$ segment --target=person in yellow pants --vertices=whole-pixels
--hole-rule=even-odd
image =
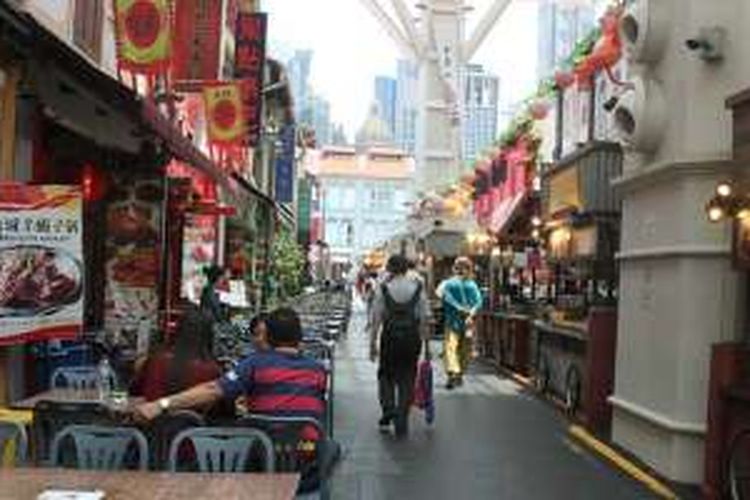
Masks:
[[[437,293],[442,300],[445,322],[445,338],[444,353],[445,369],[448,379],[446,386],[449,390],[463,384],[463,375],[471,359],[474,318],[481,307],[483,302],[481,292],[476,282],[471,278],[473,265],[469,257],[460,257],[455,260],[453,267],[454,276],[444,281],[438,286]]]

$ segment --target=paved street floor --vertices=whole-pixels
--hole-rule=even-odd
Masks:
[[[435,362],[437,418],[432,428],[425,423],[423,412],[412,411],[408,441],[396,441],[392,435],[381,434],[376,426],[380,413],[376,393],[376,365],[368,360],[368,342],[364,329],[364,314],[356,305],[347,337],[340,341],[337,355],[335,401],[335,436],[344,448],[344,457],[334,473],[333,499],[428,499],[432,500],[501,499],[651,499],[649,492],[601,462],[568,438],[565,421],[548,405],[522,390],[516,383],[479,367],[474,367],[462,387],[450,392],[444,389],[445,378],[439,363]],[[439,353],[441,349],[437,344],[432,353]]]

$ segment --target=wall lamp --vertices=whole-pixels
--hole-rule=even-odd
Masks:
[[[717,223],[727,218],[744,219],[750,217],[750,198],[745,194],[737,193],[733,185],[728,182],[723,182],[717,185],[714,196],[706,205],[705,209],[708,220],[713,223]]]

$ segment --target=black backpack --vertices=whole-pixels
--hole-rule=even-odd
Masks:
[[[382,284],[382,291],[385,303],[385,319],[383,329],[384,336],[388,338],[390,342],[398,344],[412,344],[416,339],[419,343],[419,320],[417,316],[417,304],[420,298],[423,284],[419,283],[413,297],[408,301],[403,303],[399,303],[394,300],[389,292],[386,284]]]

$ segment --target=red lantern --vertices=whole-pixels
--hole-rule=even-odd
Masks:
[[[83,197],[85,201],[92,202],[101,200],[104,196],[106,189],[106,178],[103,172],[90,163],[85,163],[82,168],[81,182]]]

